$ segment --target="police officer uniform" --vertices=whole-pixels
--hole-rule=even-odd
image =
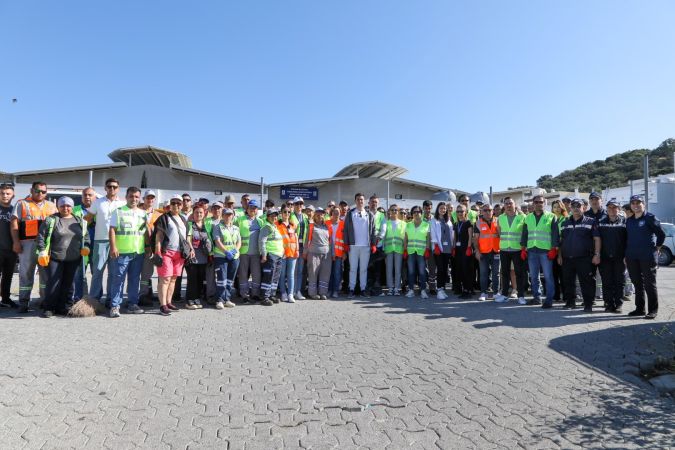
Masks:
[[[644,212],[638,219],[634,216],[626,220],[627,243],[626,248],[626,261],[630,277],[635,287],[635,296],[636,310],[630,313],[631,317],[645,314],[645,301],[644,297],[646,292],[648,300],[648,313],[645,318],[654,319],[658,311],[658,297],[656,283],[657,257],[657,249],[665,242],[665,234],[658,219],[652,213]],[[642,201],[641,196],[635,195],[631,197],[631,201]]]
[[[602,241],[601,258],[599,269],[602,280],[602,293],[606,311],[619,313],[621,311],[623,292],[625,266],[624,261],[626,242],[626,219],[618,215],[614,221],[610,220],[609,216],[603,216],[598,223],[598,230]],[[607,205],[621,206],[616,200],[610,200]]]
[[[581,216],[577,221],[572,215],[563,221],[561,229],[561,245],[564,298],[566,302],[565,308],[576,308],[575,278],[578,277],[584,302],[584,311],[591,311],[595,293],[595,268],[592,262],[595,247],[594,240],[599,234],[595,219],[587,216]],[[572,204],[582,202],[578,199],[573,199]]]

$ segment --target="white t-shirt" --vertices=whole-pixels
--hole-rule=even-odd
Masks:
[[[126,201],[122,200],[110,200],[105,196],[94,201],[88,212],[95,216],[96,222],[94,232],[94,240],[101,241],[108,241],[109,237],[108,233],[111,225],[110,221],[113,211],[118,208],[126,205]]]
[[[360,212],[355,209],[352,213],[352,219],[354,234],[354,246],[370,246],[369,231],[369,215],[368,211],[364,210]]]

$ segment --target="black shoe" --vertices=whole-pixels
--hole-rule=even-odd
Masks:
[[[566,309],[575,309],[576,307],[576,303],[574,302],[567,302],[564,307]]]
[[[629,313],[628,312],[628,316],[634,317],[643,316],[645,315],[645,312],[640,310],[635,310]]]
[[[355,298],[355,294],[353,290],[350,290],[348,294],[348,298],[350,299],[354,299]]]
[[[250,297],[248,296],[244,296],[242,297],[241,298],[241,303],[246,304],[250,302]]]
[[[553,304],[551,303],[545,303],[540,307],[543,309],[551,309],[553,306]]]
[[[536,298],[533,298],[527,302],[527,305],[540,305],[542,304],[540,299]]]
[[[618,314],[622,313],[622,307],[620,306],[616,306],[610,310],[611,313]]]
[[[361,297],[364,298],[371,298],[371,296],[369,292],[365,291],[364,290],[361,294]]]
[[[10,299],[5,299],[7,300],[2,300],[2,302],[0,302],[0,306],[10,307],[12,308],[16,308],[18,307],[17,303]]]
[[[657,312],[650,312],[644,316],[644,319],[651,320],[655,319],[657,316]]]
[[[51,310],[45,310],[44,312],[43,310],[42,317],[45,318],[51,318],[55,315],[54,314]]]
[[[24,314],[29,312],[29,303],[27,302],[21,302],[18,312]]]
[[[261,305],[266,306],[272,306],[273,304],[272,300],[268,299],[266,299],[261,302]]]
[[[280,304],[280,299],[276,297],[273,297],[272,300],[273,302],[278,304],[279,302]]]
[[[592,313],[593,311],[592,306],[585,306],[583,311],[585,312],[583,313]]]
[[[160,315],[165,316],[170,316],[171,314],[171,310],[165,305],[163,306],[161,306],[159,310]]]

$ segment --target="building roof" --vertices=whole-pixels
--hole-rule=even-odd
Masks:
[[[293,186],[310,184],[315,185],[326,184],[324,183],[335,181],[339,181],[355,179],[360,178],[356,175],[349,176],[339,176],[327,178],[313,179],[311,180],[293,181],[284,182],[267,184],[268,187],[277,187],[289,185],[293,185]]]
[[[123,162],[129,166],[146,165],[154,165],[167,168],[174,166],[188,168],[192,167],[191,159],[187,155],[173,151],[151,146],[144,146],[140,147],[120,148],[107,155],[112,160],[118,162]]]
[[[187,173],[192,174],[224,180],[231,181],[258,186],[260,186],[261,183],[228,176],[218,174],[195,169],[180,166],[171,164],[169,167],[170,169]]]
[[[26,176],[44,174],[50,174],[76,172],[106,170],[117,168],[127,167],[127,164],[123,162],[116,162],[112,163],[104,164],[81,166],[67,167],[25,171],[21,172],[15,172],[11,175],[18,176]]]
[[[348,176],[357,176],[361,178],[368,178],[391,179],[402,175],[408,172],[408,170],[400,166],[379,161],[369,161],[363,162],[353,163],[345,167],[335,174],[335,177]]]

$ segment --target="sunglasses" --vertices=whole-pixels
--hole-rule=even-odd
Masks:
[[[190,202],[193,201],[189,198],[183,198],[183,202]]]
[[[282,209],[281,214],[288,214],[291,212],[287,210],[283,210]]]
[[[543,201],[533,201],[534,204],[542,204],[545,202]]]
[[[106,185],[106,188],[109,189],[118,189],[119,187],[119,185]]]
[[[170,202],[170,205],[175,206],[181,206],[182,204],[182,202],[177,201],[174,201]]]
[[[488,212],[494,210],[491,208],[485,208],[481,210],[484,212]]]
[[[399,212],[399,210],[397,209],[391,209],[388,211],[393,212]]]
[[[32,191],[37,194],[47,194],[47,190],[43,190],[35,189]]]

